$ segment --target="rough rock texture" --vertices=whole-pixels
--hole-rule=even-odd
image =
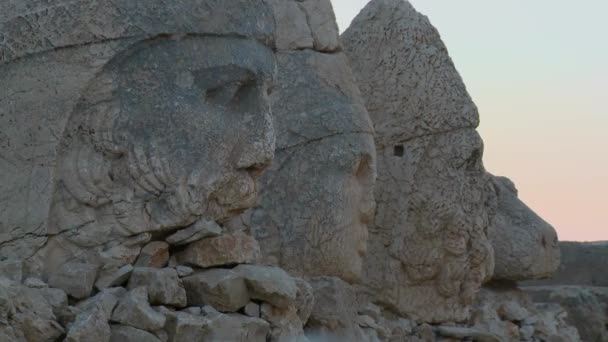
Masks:
[[[165,324],[166,319],[164,315],[153,310],[148,303],[148,293],[146,287],[139,287],[130,291],[120,300],[113,312],[111,319],[112,321],[144,330],[152,331],[157,329],[161,329]]]
[[[52,307],[45,299],[38,289],[28,288],[4,278],[0,277],[0,337],[4,338],[6,335],[6,341],[29,341],[52,342],[64,334],[64,328],[58,323]]]
[[[178,307],[185,307],[187,303],[186,292],[181,280],[179,278],[176,270],[172,268],[165,268],[161,269],[146,267],[136,267],[133,272],[129,280],[128,287],[132,289],[140,287],[146,287],[147,289],[150,303],[156,305],[168,305]]]
[[[260,204],[247,215],[248,226],[260,244],[265,262],[280,266],[292,274],[307,277],[329,275],[355,281],[361,274],[362,254],[366,252],[367,224],[372,218],[374,206],[372,188],[375,175],[375,156],[371,126],[344,54],[324,54],[305,49],[305,51],[277,53],[278,76],[271,96],[277,140],[275,160],[270,168],[260,179]]]
[[[493,182],[497,195],[498,206],[496,214],[488,231],[488,236],[491,240],[495,255],[495,262],[494,279],[525,280],[547,278],[555,272],[560,264],[560,251],[557,234],[553,227],[547,223],[524,204],[517,196],[517,190],[514,185],[509,179],[502,177],[494,177]]]
[[[309,48],[325,52],[333,52],[340,48],[338,28],[330,0],[270,0],[274,12],[277,25],[276,48],[280,50],[293,50]]]
[[[581,242],[560,242],[559,246],[561,253],[561,262],[558,269],[550,279],[526,282],[522,284],[529,285],[574,285],[604,287],[608,287],[608,273],[607,269],[608,261],[608,242],[604,241],[600,242],[591,242],[587,243]]]
[[[251,298],[266,302],[280,308],[285,308],[294,303],[295,301],[298,289],[295,280],[280,268],[254,265],[239,265],[233,270],[245,280]]]
[[[524,291],[529,294],[533,301],[539,303],[551,303],[558,304],[564,309],[567,314],[565,321],[577,328],[579,334],[583,341],[608,341],[608,287],[561,286],[540,286],[536,287],[523,287]]]
[[[160,241],[153,241],[144,246],[141,250],[139,256],[136,261],[135,266],[142,267],[149,267],[162,268],[166,266],[169,260],[169,246],[167,243]]]
[[[108,323],[108,319],[109,319],[101,306],[97,306],[89,310],[81,313],[77,316],[75,321],[70,328],[64,341],[67,342],[109,342],[111,335],[110,325]]]
[[[494,340],[499,341],[581,341],[578,331],[569,321],[566,312],[558,305],[537,304],[533,302],[526,292],[509,284],[496,284],[492,287],[486,287],[482,288],[475,301],[469,323],[476,331],[493,336]]]
[[[111,325],[111,333],[110,342],[161,342],[156,336],[148,332],[128,326],[122,325]]]
[[[369,3],[342,36],[344,48],[349,57],[368,110],[375,127],[378,162],[378,178],[375,190],[377,209],[374,227],[370,229],[369,257],[366,261],[364,283],[376,299],[402,313],[424,322],[465,321],[476,291],[492,274],[494,265],[492,248],[485,234],[491,219],[491,184],[481,162],[483,150],[482,141],[475,129],[479,121],[478,113],[435,28],[407,2],[400,0],[376,0]]]
[[[239,232],[232,234],[228,234],[212,238],[197,241],[191,244],[183,251],[177,254],[177,260],[181,263],[205,268],[217,266],[224,266],[233,265],[241,263],[252,263],[257,261],[260,257],[260,248],[257,241],[250,236]]]
[[[249,302],[250,298],[245,282],[242,276],[231,270],[221,269],[213,269],[194,274],[182,280],[186,289],[188,300],[188,305],[203,305],[208,304],[221,311],[226,312],[234,312],[242,308]]]

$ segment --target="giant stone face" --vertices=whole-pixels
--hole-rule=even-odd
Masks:
[[[181,0],[170,3],[152,1],[145,6],[100,1],[60,3],[49,9],[36,0],[28,2],[26,8],[17,4],[1,5],[3,16],[0,25],[6,38],[0,46],[0,76],[6,86],[0,95],[3,151],[0,169],[4,181],[2,188],[8,199],[1,200],[0,256],[27,260],[27,272],[48,275],[64,262],[79,260],[102,266],[107,261],[102,257],[108,249],[149,241],[151,235],[159,237],[203,219],[222,222],[254,204],[256,189],[254,180],[273,158],[275,141],[268,94],[275,71],[275,58],[271,48],[274,30],[271,10],[264,1],[197,1]],[[37,23],[20,30],[22,21]],[[31,158],[23,158],[24,150]]]

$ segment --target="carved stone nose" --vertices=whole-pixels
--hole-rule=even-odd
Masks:
[[[272,119],[269,113],[264,115],[263,124],[254,131],[248,133],[248,138],[241,151],[237,164],[237,169],[245,169],[249,171],[255,176],[268,167],[271,163],[274,157],[275,145],[275,136]]]

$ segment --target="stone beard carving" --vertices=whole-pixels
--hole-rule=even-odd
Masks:
[[[59,150],[59,169],[50,213],[49,234],[53,236],[45,263],[45,271],[50,272],[67,259],[79,258],[80,248],[91,248],[142,233],[164,233],[189,225],[202,218],[222,221],[253,205],[256,195],[254,177],[271,162],[274,151],[274,136],[267,92],[274,70],[274,57],[269,49],[252,40],[225,37],[177,36],[148,40],[137,44],[113,59],[88,86],[69,119]]]
[[[307,50],[303,51],[278,53],[278,75],[271,98],[277,138],[277,152],[272,166],[260,179],[260,205],[250,212],[249,225],[269,263],[278,264],[293,274],[305,277],[336,276],[353,282],[360,277],[363,257],[367,249],[367,227],[374,213],[373,186],[376,174],[373,131],[346,59],[342,53],[325,54]]]
[[[486,233],[496,206],[495,193],[481,161],[483,150],[481,139],[475,130],[479,120],[478,113],[437,32],[425,17],[416,12],[408,2],[400,0],[378,0],[370,2],[342,36],[344,48],[352,63],[353,69],[377,133],[375,137],[378,159],[378,179],[375,190],[377,212],[374,226],[370,228],[369,254],[365,262],[362,292],[367,293],[372,300],[406,316],[423,322],[462,321],[467,319],[470,305],[481,284],[492,276],[494,264],[493,251]]]

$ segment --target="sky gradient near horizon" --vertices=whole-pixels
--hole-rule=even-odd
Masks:
[[[588,0],[576,3],[564,0],[520,0],[498,1],[476,0],[410,0],[412,4],[437,27],[472,97],[479,108],[481,119],[480,131],[485,143],[484,163],[489,172],[510,177],[517,185],[521,199],[556,228],[561,240],[589,241],[608,240],[608,81],[608,22],[604,19],[608,10],[608,0]],[[344,30],[369,0],[332,0],[340,29]]]

